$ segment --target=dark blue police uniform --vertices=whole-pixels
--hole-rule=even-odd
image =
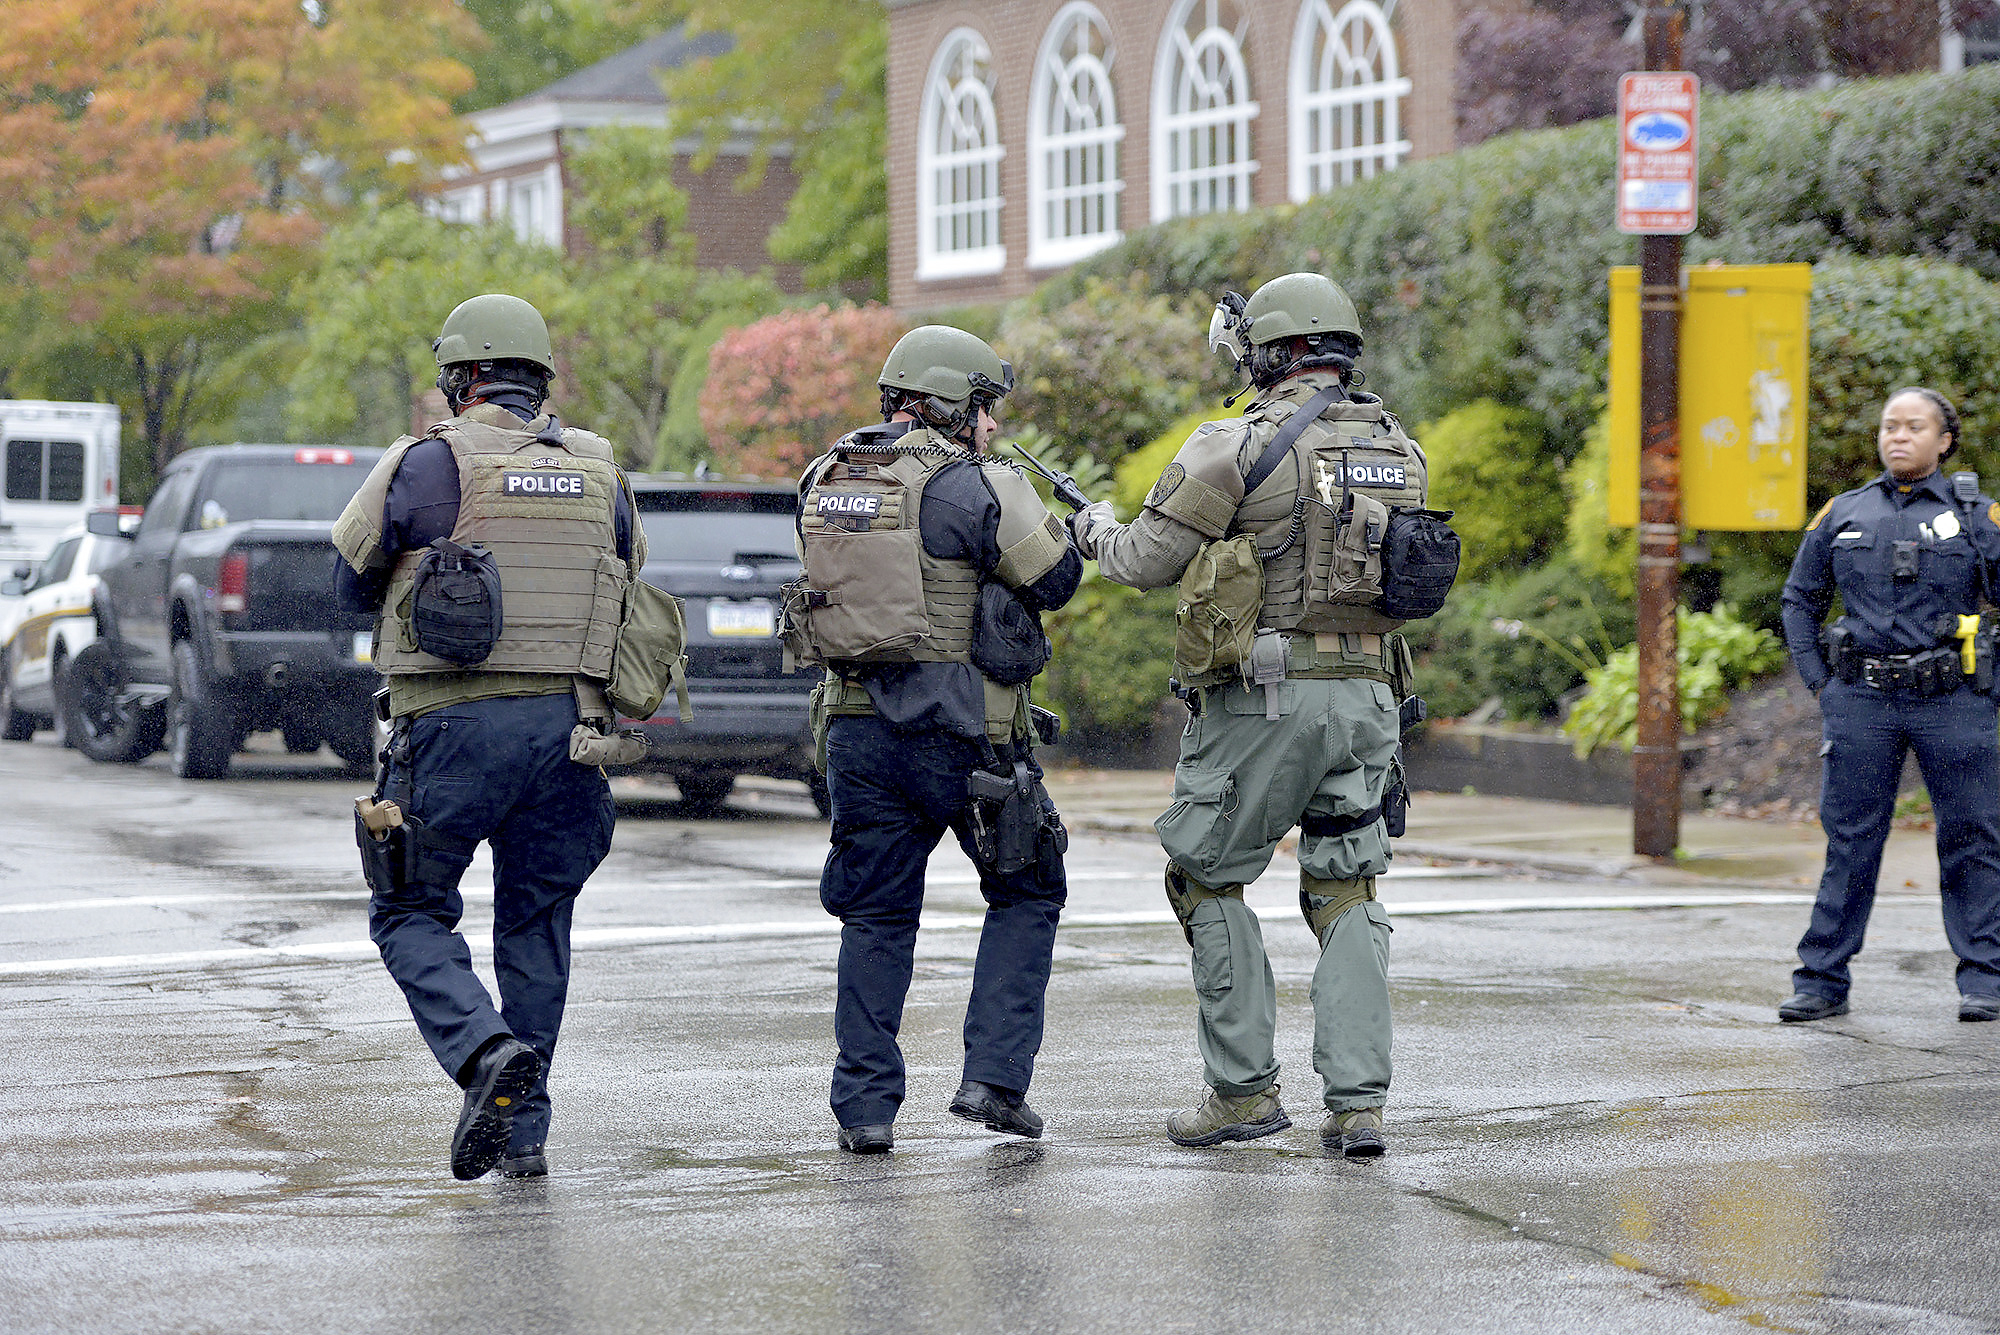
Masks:
[[[1988,495],[1960,502],[1947,475],[1937,472],[1915,482],[1901,483],[1888,474],[1833,499],[1807,529],[1783,591],[1783,620],[1788,650],[1804,683],[1818,693],[1824,719],[1821,819],[1828,841],[1824,872],[1794,978],[1795,991],[1843,1003],[1850,985],[1848,962],[1861,949],[1905,756],[1914,751],[1935,811],[1944,929],[1958,963],[1957,988],[1968,999],[2000,997],[2000,760],[1994,699],[1971,688],[1946,625],[1990,600],[2000,563],[2000,513]],[[1820,626],[1837,591],[1847,613],[1838,624],[1851,643],[1846,671],[1837,676],[1819,640]]]
[[[570,736],[579,719],[575,694],[567,692],[482,699],[446,705],[409,721],[407,736],[392,747],[382,791],[452,845],[433,850],[426,877],[370,899],[370,934],[407,999],[421,1034],[444,1070],[463,1082],[474,1059],[492,1039],[510,1034],[539,1054],[544,1068],[510,1123],[508,1158],[538,1149],[545,1141],[551,1113],[546,1081],[564,1011],[570,967],[570,927],[574,898],[610,847],[616,809],[602,771],[569,759]],[[452,534],[460,501],[458,467],[447,442],[427,438],[409,448],[389,486],[382,522],[384,565],[362,572],[337,561],[336,594],[349,611],[379,612],[395,557]],[[457,928],[464,910],[458,882],[480,841],[491,843],[494,868],[494,967],[502,1001],[497,1009],[472,968],[469,947]],[[621,489],[614,520],[619,553],[630,559],[632,515]],[[515,406],[514,414],[530,421],[534,414]]]
[[[983,683],[970,663],[923,662],[875,666],[848,673],[867,688],[875,713],[832,718],[826,747],[833,830],[820,888],[823,906],[842,921],[835,1027],[838,1050],[830,1103],[841,1127],[892,1124],[905,1095],[905,1067],[897,1039],[912,971],[927,859],[948,829],[978,866],[968,805],[968,777],[995,752],[986,740]],[[1019,1094],[1028,1089],[1043,1033],[1044,1002],[1057,923],[1067,893],[1060,851],[1045,839],[1038,857],[1021,871],[1002,876],[981,868],[980,889],[987,904],[964,1026],[965,1078]],[[986,580],[999,564],[999,504],[976,462],[948,465],[929,479],[919,510],[920,541],[933,558],[970,561]],[[1072,545],[1049,571],[1014,592],[1031,612],[1065,605],[1081,581],[1082,561]],[[1036,779],[1034,790],[1052,824],[1055,815],[1027,740],[1015,743]]]

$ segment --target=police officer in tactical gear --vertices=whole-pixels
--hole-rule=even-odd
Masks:
[[[949,829],[977,866],[986,909],[965,1023],[963,1080],[948,1111],[997,1131],[1038,1139],[1044,1121],[1025,1101],[1040,1044],[1054,936],[1066,889],[1062,856],[1068,840],[1034,759],[1029,682],[1048,657],[1038,613],[1066,604],[1079,584],[1082,560],[1020,470],[983,454],[994,432],[993,407],[1013,386],[1012,370],[981,339],[955,328],[926,325],[898,341],[879,376],[884,421],[846,434],[801,475],[799,533],[804,576],[787,590],[784,635],[793,656],[828,668],[814,707],[831,799],[831,844],[821,883],[821,903],[842,922],[834,1024],[838,1050],[830,1097],[841,1149],[863,1154],[888,1152],[905,1090],[904,1061],[896,1040],[909,985],[928,857]]]
[[[1232,292],[1216,310],[1209,341],[1247,373],[1257,393],[1241,419],[1202,424],[1163,472],[1136,520],[1121,526],[1101,503],[1071,519],[1081,546],[1108,578],[1143,590],[1181,582],[1175,677],[1189,709],[1170,806],[1155,824],[1169,860],[1165,889],[1190,944],[1198,1003],[1197,1036],[1210,1096],[1198,1107],[1169,1117],[1166,1132],[1179,1145],[1202,1146],[1266,1136],[1287,1128],[1274,1053],[1275,989],[1257,918],[1242,898],[1286,833],[1300,827],[1301,909],[1322,947],[1311,990],[1315,1019],[1314,1063],[1324,1085],[1324,1145],[1353,1158],[1382,1154],[1381,1114],[1390,1084],[1389,920],[1374,891],[1390,855],[1385,814],[1400,833],[1399,703],[1411,697],[1411,658],[1396,628],[1423,610],[1384,604],[1384,555],[1394,523],[1425,514],[1426,460],[1377,397],[1357,391],[1362,334],[1353,302],[1319,274],[1295,273],[1264,284],[1247,302]],[[1450,539],[1450,570],[1419,574],[1432,611],[1456,567],[1456,537]]]
[[[1877,446],[1885,471],[1867,485],[1836,495],[1809,524],[1783,590],[1783,626],[1793,664],[1820,702],[1823,718],[1821,822],[1827,834],[1826,862],[1809,925],[1799,944],[1793,994],[1778,1009],[1780,1020],[1804,1023],[1848,1012],[1849,961],[1861,950],[1905,757],[1913,750],[1936,813],[1943,921],[1957,964],[1960,1021],[2000,1020],[2000,744],[1996,744],[1994,636],[1975,614],[1994,603],[2000,566],[2000,506],[1979,490],[1976,474],[1940,471],[1961,443],[1959,415],[1943,394],[1914,386],[1892,393],[1881,414]],[[1821,637],[1821,626],[1837,591],[1846,613]]]
[[[434,344],[440,385],[455,415],[419,437],[396,440],[335,525],[341,601],[378,614],[373,649],[393,727],[380,784],[358,831],[371,891],[370,932],[435,1057],[466,1091],[450,1157],[454,1177],[543,1175],[550,1108],[546,1080],[567,995],[573,898],[608,850],[615,816],[607,782],[587,745],[613,718],[604,691],[626,583],[644,563],[644,539],[609,443],[541,411],[554,370],[548,331],[535,307],[513,296],[487,293],[457,306]],[[494,963],[501,1000],[496,1010],[459,933],[461,876],[482,839],[494,849]],[[430,578],[441,558],[453,568],[451,579]]]

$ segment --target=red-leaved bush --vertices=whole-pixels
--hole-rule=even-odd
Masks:
[[[872,304],[837,308],[824,306],[780,312],[723,335],[711,348],[708,375],[699,396],[700,422],[718,466],[724,471],[771,477],[794,477],[843,432],[879,419],[876,379],[891,347],[905,330],[904,322],[890,307]]]

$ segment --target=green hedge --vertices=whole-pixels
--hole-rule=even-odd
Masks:
[[[1422,161],[1300,205],[1147,228],[1040,289],[1032,301],[1048,310],[1076,300],[1093,283],[1138,272],[1159,292],[1206,301],[1230,286],[1243,291],[1285,271],[1316,268],[1346,285],[1362,310],[1371,383],[1408,420],[1434,419],[1483,396],[1541,415],[1552,451],[1571,458],[1596,415],[1605,375],[1605,269],[1635,260],[1636,245],[1612,226],[1614,131],[1606,119],[1560,130],[1508,135],[1453,155]],[[2000,65],[1960,73],[1863,82],[1824,92],[1759,92],[1704,99],[1702,227],[1686,246],[1689,263],[1817,261],[1833,253],[1946,259],[2000,279]]]
[[[1463,541],[1460,579],[1479,580],[1535,564],[1552,554],[1561,543],[1566,517],[1561,468],[1546,456],[1540,420],[1527,411],[1482,398],[1418,429],[1416,435],[1429,461],[1429,504],[1454,511],[1453,526]]]

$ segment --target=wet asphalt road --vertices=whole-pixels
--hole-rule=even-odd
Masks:
[[[2000,1225],[1995,1222],[2000,1026],[1959,1024],[1935,898],[1885,898],[1857,975],[1855,1015],[1800,1029],[1774,1023],[1802,906],[1747,903],[1661,909],[1580,908],[1653,894],[1649,887],[1399,868],[1383,887],[1397,922],[1393,965],[1398,1032],[1387,1158],[1351,1165],[1321,1152],[1306,995],[1313,959],[1286,862],[1253,888],[1282,988],[1280,1038],[1292,1131],[1244,1146],[1190,1152],[1158,1133],[1164,1114],[1200,1095],[1185,947],[1159,903],[1157,848],[1141,838],[1079,834],[1034,1100],[1050,1123],[1039,1144],[998,1137],[947,1116],[980,901],[957,851],[940,852],[905,1030],[912,1089],[888,1159],[841,1156],[825,1104],[835,937],[815,898],[825,835],[800,790],[740,792],[728,819],[685,822],[667,798],[627,792],[613,853],[579,903],[573,998],[555,1075],[550,1179],[453,1183],[443,1162],[457,1103],[368,945],[346,809],[361,786],[318,759],[247,757],[225,783],[182,783],[157,758],[138,768],[95,766],[43,737],[0,748],[0,1030],[9,1052],[0,1094],[0,1331],[1486,1331],[1993,1330],[2000,1307]],[[475,949],[488,920],[468,894]],[[1545,909],[1479,911],[1524,898]]]

